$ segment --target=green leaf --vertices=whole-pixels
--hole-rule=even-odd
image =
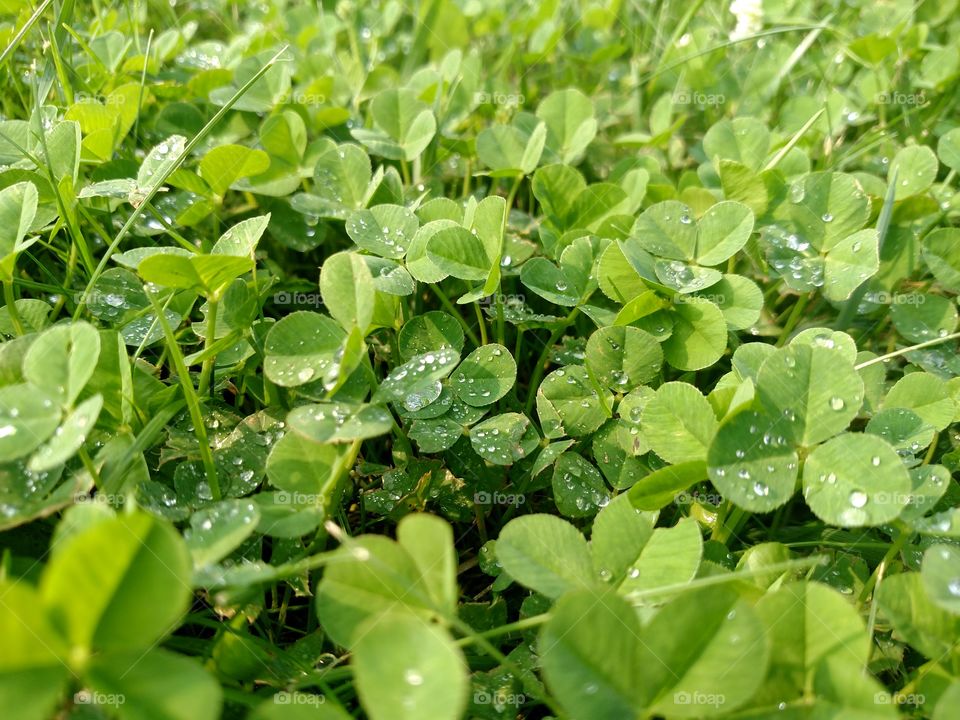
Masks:
[[[586,351],[586,364],[588,369],[601,384],[616,392],[625,393],[640,385],[649,381],[657,376],[663,361],[663,354],[660,345],[652,335],[638,328],[627,326],[612,326],[597,330],[588,341]]]
[[[960,651],[955,640],[960,632],[960,616],[944,609],[934,602],[927,593],[921,573],[913,572],[903,572],[884,578],[877,591],[877,603],[881,614],[887,619],[900,637],[924,656],[939,663],[955,663],[960,657]]]
[[[809,447],[829,438],[844,430],[859,412],[864,397],[864,384],[851,363],[839,357],[837,352],[823,347],[791,344],[767,358],[760,369],[756,384],[758,400],[767,414],[774,418],[783,418],[779,426],[800,445]]]
[[[832,245],[826,255],[824,263],[824,297],[834,301],[847,300],[862,283],[877,273],[879,266],[879,236],[876,230],[861,230]]]
[[[82,402],[67,415],[62,424],[51,438],[35,452],[28,464],[28,469],[34,472],[45,472],[61,465],[74,456],[84,443],[88,435],[93,429],[103,407],[103,395],[97,394]]]
[[[428,105],[418,98],[414,91],[404,88],[385,90],[375,96],[370,105],[370,112],[377,130],[359,129],[352,130],[353,136],[365,145],[373,152],[389,159],[412,161],[422,153],[430,143],[436,131],[436,120]]]
[[[510,352],[504,346],[494,343],[479,347],[463,360],[452,377],[451,387],[459,398],[468,405],[481,407],[493,404],[505,396],[515,383],[517,372],[517,366]]]
[[[142,260],[136,268],[144,280],[168,287],[180,289],[192,289],[202,293],[210,299],[219,300],[233,280],[253,269],[254,263],[251,257],[238,257],[227,255],[192,255],[188,257],[170,253],[164,253],[149,256]]]
[[[495,256],[489,251],[482,239],[465,228],[455,225],[445,225],[430,236],[426,246],[426,256],[433,265],[444,273],[463,280],[483,281],[487,279],[496,260]]]
[[[364,535],[352,539],[337,551],[338,558],[327,565],[317,591],[317,614],[325,630],[337,644],[349,648],[364,638],[363,624],[369,619],[374,626],[381,619],[386,619],[391,610],[405,610],[426,620],[436,613],[432,598],[426,584],[427,580],[411,555],[397,543],[382,536]]]
[[[779,702],[807,693],[822,663],[830,659],[861,672],[869,657],[870,642],[863,621],[849,601],[834,589],[817,582],[792,582],[761,597],[755,608],[770,637],[770,645],[778,650],[771,654],[769,674],[753,702],[758,707],[766,706],[776,707]]]
[[[750,604],[729,588],[715,587],[685,593],[663,607],[643,629],[639,666],[644,668],[643,705],[648,712],[674,717],[698,717],[728,713],[742,705],[754,694],[764,678],[769,658],[769,644],[765,629]]]
[[[703,549],[703,541],[697,521],[692,518],[683,518],[673,527],[656,528],[636,559],[632,564],[620,586],[620,592],[629,596],[635,594],[649,595],[651,591],[664,587],[681,585],[688,582],[694,578],[700,565]]]
[[[954,614],[960,614],[960,550],[951,545],[937,544],[929,547],[924,554],[921,575],[924,588],[930,600],[940,608]]]
[[[270,381],[284,387],[298,386],[323,377],[336,363],[335,354],[339,349],[346,335],[338,323],[323,314],[306,311],[297,311],[286,316],[270,328],[265,340],[264,373]]]
[[[518,582],[550,598],[556,599],[569,590],[579,588],[591,588],[596,586],[587,542],[574,526],[556,516],[541,514],[531,514],[511,520],[504,526],[496,543],[496,552],[505,572]]]
[[[944,382],[930,373],[918,372],[905,375],[890,390],[882,402],[882,409],[903,408],[911,410],[926,423],[941,431],[954,421],[957,413],[957,407]]]
[[[449,616],[455,615],[459,593],[457,586],[457,556],[452,528],[445,520],[425,513],[416,513],[405,516],[397,525],[397,541],[409,554],[420,571],[422,579],[437,608]]]
[[[29,583],[17,578],[10,578],[0,582],[0,594],[4,598],[0,608],[0,634],[3,638],[4,651],[0,656],[0,701],[6,716],[15,720],[47,720],[55,715],[55,706],[61,700],[69,675],[69,670],[64,661],[68,654],[66,643],[51,621],[36,590]]]
[[[448,347],[436,351],[415,356],[406,362],[395,367],[383,381],[374,396],[372,401],[377,402],[386,400],[401,404],[406,410],[413,412],[421,409],[438,398],[442,389],[440,381],[450,373],[459,361],[459,352]]]
[[[895,519],[907,503],[912,487],[910,476],[894,449],[881,438],[870,434],[844,433],[815,448],[807,458],[803,470],[804,498],[816,515],[825,522],[843,527],[865,527],[881,525]]]
[[[670,365],[680,370],[697,370],[708,367],[717,361],[726,350],[727,340],[726,322],[720,309],[713,303],[706,299],[690,296],[674,307],[671,317],[673,321],[673,333],[662,343],[665,359]]]
[[[321,296],[332,317],[348,332],[355,327],[364,335],[373,321],[375,306],[375,286],[370,270],[362,257],[354,252],[341,252],[328,256],[321,267],[320,282]]]
[[[124,698],[117,706],[117,717],[174,720],[214,720],[220,717],[222,689],[216,679],[206,671],[198,661],[155,647],[146,653],[136,652],[103,655],[93,660],[87,674],[90,689],[107,697]]]
[[[562,163],[576,164],[596,134],[598,126],[592,102],[579,90],[571,88],[550,93],[539,105],[535,114],[546,124],[546,149]]]
[[[270,158],[265,151],[234,144],[227,144],[214,147],[204,155],[199,164],[199,174],[207,183],[216,196],[222,197],[230,187],[239,179],[257,175],[266,171],[270,165]]]
[[[569,517],[584,517],[593,515],[601,508],[608,504],[611,498],[609,491],[598,469],[577,452],[564,452],[556,459],[552,481],[554,502],[562,515]]]
[[[894,296],[890,309],[890,316],[895,327],[902,337],[913,343],[920,343],[950,334],[956,330],[958,323],[958,311],[955,303],[944,297],[927,293],[911,293]]]
[[[937,155],[942,163],[953,170],[960,171],[960,128],[954,128],[941,136],[938,142]]]
[[[24,358],[23,364],[24,378],[38,386],[52,390],[58,397],[61,404],[68,407],[72,406],[91,377],[96,367],[100,351],[100,338],[95,328],[85,321],[53,326],[44,331],[31,345]]]
[[[185,137],[178,135],[173,135],[152,148],[145,158],[139,169],[136,180],[137,190],[145,195],[163,180],[175,165],[186,146],[187,142]]]
[[[645,512],[637,512],[630,499],[625,495],[621,494],[611,500],[595,517],[591,534],[590,548],[594,567],[601,579],[609,578],[612,583],[617,584],[622,580],[630,566],[635,562],[643,548],[653,534],[657,513]]]
[[[703,150],[714,163],[719,159],[732,160],[738,162],[752,170],[759,171],[765,161],[770,145],[770,133],[764,124],[754,118],[738,118],[731,120],[724,119],[713,125],[703,137]]]
[[[929,147],[923,146],[907,146],[898,151],[889,165],[888,174],[888,181],[893,182],[895,177],[896,186],[893,199],[898,200],[926,192],[936,179],[939,166],[936,154]]]
[[[340,443],[375,437],[388,433],[393,426],[393,418],[385,407],[374,405],[354,405],[337,402],[319,403],[295,407],[288,415],[286,421],[290,429],[316,442],[327,443]]]
[[[637,680],[646,673],[641,646],[642,631],[636,611],[624,600],[612,592],[597,594],[588,590],[574,590],[563,596],[552,609],[549,620],[540,633],[538,647],[547,684],[552,693],[572,718],[634,718],[640,716],[644,692]]]
[[[716,265],[723,262],[743,248],[752,233],[754,225],[754,215],[748,206],[729,200],[712,205],[698,222],[696,245],[696,261],[702,265]]]
[[[211,255],[225,255],[252,259],[258,243],[270,222],[271,214],[267,213],[237,223],[224,232],[211,250]]]
[[[398,259],[402,258],[419,227],[419,220],[409,209],[398,205],[378,205],[370,209],[358,210],[351,214],[346,223],[346,230],[350,237],[358,246],[367,251],[383,257]]]
[[[144,650],[173,630],[176,623],[186,611],[191,595],[191,564],[188,552],[178,533],[167,523],[138,512],[103,520],[72,536],[57,547],[40,581],[40,593],[53,621],[75,648],[103,651]]]
[[[29,182],[20,182],[0,190],[0,281],[11,282],[13,278],[13,267],[16,255],[32,243],[23,241],[33,224],[37,209],[38,197],[36,186]]]
[[[316,164],[314,168],[314,192],[325,200],[349,210],[358,209],[365,204],[372,176],[370,158],[363,149],[353,143],[336,144],[330,139],[324,138],[316,157]]]
[[[519,413],[503,413],[478,424],[471,429],[470,434],[471,443],[476,453],[489,462],[498,465],[510,465],[528,456],[539,446],[539,436],[527,417]]]
[[[322,444],[295,432],[289,432],[282,436],[272,447],[265,466],[267,475],[274,486],[292,495],[285,500],[294,504],[318,506],[325,510],[339,500],[340,489],[336,484],[338,478],[334,472],[346,450],[341,446],[333,444]]]
[[[954,228],[941,228],[932,231],[924,238],[922,248],[922,256],[927,266],[938,281],[948,289],[960,293],[960,229]]]
[[[194,566],[201,567],[218,562],[234,550],[253,533],[261,516],[258,507],[254,502],[244,499],[228,499],[206,507],[193,514],[190,519],[190,527],[184,533],[184,540],[193,560]]]
[[[466,705],[469,686],[468,668],[462,653],[447,632],[412,615],[395,612],[379,618],[373,618],[362,627],[355,645],[352,666],[360,701],[371,720],[417,720],[426,717],[438,720],[456,720],[461,717]]]
[[[331,703],[326,703],[326,697],[307,693],[282,691],[255,707],[248,720],[349,720],[351,716]]]
[[[534,171],[542,153],[547,135],[546,125],[540,122],[529,136],[514,125],[496,125],[483,129],[476,138],[477,154],[481,162],[491,169],[493,177],[527,175]]]
[[[39,386],[28,383],[19,383],[0,387],[0,462],[8,462],[29,454],[50,437],[60,423],[61,413],[58,397]]]
[[[779,418],[747,409],[724,420],[710,446],[707,460],[710,480],[723,496],[739,507],[752,512],[768,512],[785,504],[793,495],[797,481],[799,459],[792,440]]]
[[[578,305],[581,298],[582,288],[577,287],[574,281],[562,270],[545,258],[535,257],[527,261],[521,268],[520,278],[524,286],[553,304],[570,307]]]
[[[657,257],[676,260],[693,260],[697,251],[697,225],[689,206],[672,199],[649,206],[637,219],[630,232],[631,240],[635,241],[646,251]],[[716,232],[709,232],[704,241],[706,253],[710,251],[711,236],[717,236]],[[719,222],[722,213],[718,213],[716,218]]]
[[[549,438],[558,438],[564,435],[576,437],[592,434],[608,419],[612,396],[605,390],[599,390],[590,380],[586,370],[583,366],[573,365],[553,371],[547,375],[537,390],[536,405],[544,435]]]
[[[452,347],[459,352],[464,348],[464,333],[462,327],[453,316],[441,311],[431,311],[410,318],[401,329],[398,336],[398,343],[402,360],[408,360],[414,356],[441,349],[445,346]]]
[[[706,459],[707,451],[717,430],[718,423],[709,402],[693,385],[680,382],[670,382],[659,387],[654,396],[643,408],[640,424],[654,452],[671,464]]]
[[[628,494],[631,502],[637,509],[649,511],[657,510],[674,501],[676,496],[697,482],[707,479],[707,465],[702,459],[665,466],[642,478],[628,490]]]

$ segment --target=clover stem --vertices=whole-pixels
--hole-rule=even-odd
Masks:
[[[457,640],[456,644],[462,647],[473,643],[482,638],[483,639],[491,638],[518,632],[537,627],[546,623],[551,617],[549,613],[542,613],[510,623],[482,632],[475,632],[473,636],[468,636]]]
[[[530,384],[528,386],[528,396],[524,411],[527,416],[530,416],[535,403],[537,390],[546,370],[546,364],[550,350],[567,328],[575,319],[579,311],[579,307],[574,307],[562,322],[552,333],[536,362]]]
[[[862,606],[871,593],[885,571],[886,567],[901,551],[911,538],[913,534],[910,530],[901,524],[897,522],[898,532],[896,537],[883,558],[877,566],[864,586],[860,594],[857,602],[858,606]]]
[[[206,351],[210,350],[215,341],[215,334],[218,309],[218,301],[214,299],[208,299],[208,310],[206,318],[206,333],[204,345]],[[216,355],[212,353],[203,361],[198,388],[198,395],[202,397],[208,394],[211,390],[211,381],[213,374]]]
[[[16,299],[14,294],[12,281],[3,281],[4,300],[14,329],[17,335],[21,336],[25,334],[25,330],[18,311],[16,307]]]
[[[479,303],[475,302],[473,304],[479,327],[481,344],[484,345],[488,344],[488,340],[486,326]]]
[[[913,351],[938,344],[953,339],[960,338],[960,332],[956,332],[950,334],[894,351],[889,352],[881,356],[876,357],[854,366],[854,370],[859,370],[868,366],[882,362],[895,357],[901,356]]]
[[[469,324],[464,318],[458,309],[452,303],[443,291],[440,289],[438,284],[432,283],[427,283],[427,285],[440,301],[443,306],[452,316],[458,320],[463,328],[466,335],[474,345],[479,346],[480,344],[479,339]]]
[[[221,492],[203,417],[201,412],[199,398],[193,384],[181,350],[171,327],[153,292],[147,291],[147,295],[164,335],[168,352],[177,374],[198,443],[198,448],[207,481],[213,500],[217,501],[221,499]]]
[[[497,338],[499,343],[505,346],[505,324],[502,288],[498,285],[498,290],[495,297]]]
[[[800,297],[794,305],[790,315],[787,320],[776,343],[776,347],[781,347],[798,324],[803,314],[803,312],[809,302],[811,295],[807,294]]]
[[[447,617],[448,622],[470,641],[474,642],[482,648],[484,652],[497,661],[504,668],[512,673],[516,677],[521,679],[524,675],[524,671],[486,639],[482,634],[476,632],[466,623],[455,617]],[[538,693],[534,697],[544,703],[556,717],[563,718],[567,716],[549,695]]]

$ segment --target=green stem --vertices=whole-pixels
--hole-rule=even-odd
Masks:
[[[272,67],[288,49],[286,45],[261,67],[215,114],[197,134],[186,145],[172,163],[165,167],[164,172],[154,177],[141,204],[135,208],[105,251],[100,261],[89,279],[83,295],[74,312],[74,319],[78,319],[89,296],[122,241],[130,231],[147,206],[169,177],[207,137],[215,126],[230,112],[237,101]]]
[[[543,613],[510,623],[482,632],[475,632],[473,636],[468,636],[457,640],[456,644],[462,647],[468,645],[475,643],[478,639],[487,639],[520,632],[537,627],[547,622],[551,617],[549,613]]]
[[[205,474],[213,500],[221,500],[221,492],[203,417],[201,412],[198,394],[194,388],[181,350],[171,327],[161,307],[153,293],[148,291],[147,296],[163,331],[169,353],[175,367],[193,425]]]
[[[208,299],[208,310],[206,318],[206,332],[204,346],[205,351],[209,352],[215,341],[215,335],[218,310],[218,301],[213,299]],[[198,395],[202,397],[208,394],[211,389],[211,380],[213,375],[216,355],[210,352],[203,361],[198,389]]]
[[[9,313],[12,324],[17,335],[21,336],[25,334],[25,330],[23,324],[16,306],[16,300],[13,288],[13,282],[4,280],[3,287],[5,303]]]
[[[466,335],[474,345],[478,346],[481,344],[477,336],[470,325],[437,284],[433,283],[427,283],[427,287],[437,296],[443,306],[452,316],[458,320],[463,328]]]
[[[862,606],[865,601],[871,594],[879,579],[885,571],[887,565],[897,556],[912,537],[912,532],[907,528],[897,523],[899,530],[899,534],[891,545],[881,561],[877,566],[864,586],[858,599],[858,605]]]
[[[481,344],[484,345],[488,344],[488,340],[485,320],[484,320],[482,312],[478,303],[474,302],[473,304],[479,327]]]
[[[786,341],[789,336],[801,319],[803,312],[809,302],[811,295],[803,295],[798,300],[793,307],[791,313],[786,322],[776,343],[776,347],[781,347]]]
[[[536,399],[536,391],[545,373],[549,351],[574,320],[579,312],[579,308],[575,307],[552,333],[536,362],[530,384],[528,386],[528,397],[525,406],[525,414],[530,416],[532,412]]]
[[[866,361],[855,366],[855,369],[858,370],[896,357],[901,356],[913,351],[945,342],[953,339],[960,338],[960,331],[904,348]]]
[[[518,679],[524,676],[523,670],[512,661],[491,643],[486,638],[460,619],[455,617],[447,618],[451,625],[455,628],[470,641],[474,642],[482,648],[484,652],[497,661],[505,669],[511,672]],[[560,707],[545,693],[538,693],[535,697],[546,705],[557,718],[563,718],[567,717]],[[533,689],[525,687],[525,689]]]

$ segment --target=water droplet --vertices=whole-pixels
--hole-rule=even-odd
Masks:
[[[856,508],[862,508],[868,503],[868,496],[863,492],[858,490],[852,492],[849,499],[851,505]]]
[[[838,396],[835,396],[830,399],[830,406],[832,410],[838,411],[843,409],[845,405],[844,400]]]
[[[831,222],[834,218],[832,214],[828,212],[826,212],[821,216],[821,220],[826,223],[827,223]]]

